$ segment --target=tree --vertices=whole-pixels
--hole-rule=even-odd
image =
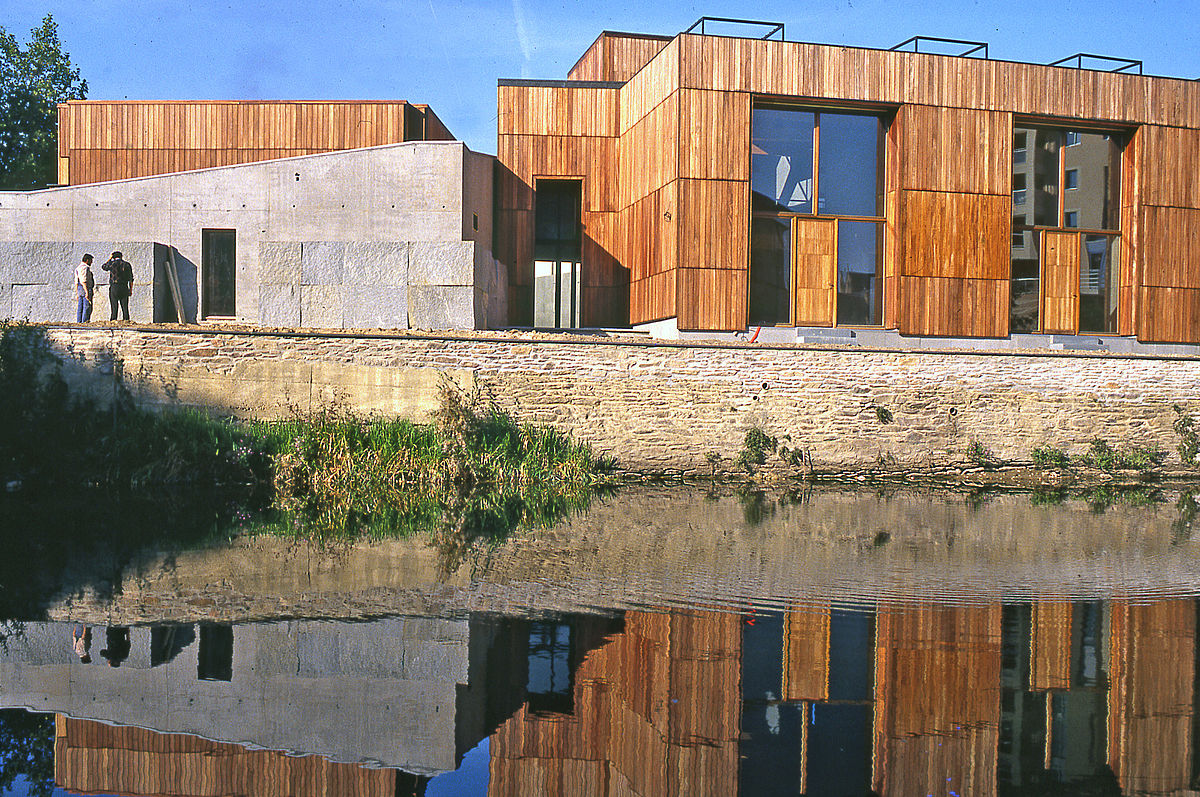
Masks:
[[[57,104],[72,99],[85,99],[88,85],[71,65],[69,54],[63,50],[52,15],[47,14],[40,26],[31,30],[29,42],[23,50],[15,37],[0,26],[0,190],[20,190],[38,188],[57,182]]]

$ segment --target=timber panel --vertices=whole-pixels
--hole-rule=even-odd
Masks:
[[[829,219],[796,218],[793,224],[793,245],[795,267],[793,277],[795,298],[794,319],[796,326],[832,327],[835,322],[836,294],[837,221]]]
[[[1108,763],[1125,793],[1177,793],[1190,788],[1192,737],[1196,636],[1196,609],[1194,601],[1176,600],[1138,606],[1114,602],[1111,609],[1110,659],[1108,702]]]
[[[1146,125],[1139,129],[1137,136],[1141,138],[1141,156],[1138,160],[1139,191],[1137,196],[1143,204],[1195,209],[1200,209],[1200,130]]]
[[[899,332],[908,335],[923,335],[981,337],[1006,337],[1008,333],[1009,285],[1008,280],[990,280],[902,276],[901,283],[902,306],[899,311]]]
[[[501,160],[517,177],[537,189],[534,180],[538,177],[562,178],[583,177],[583,209],[594,211],[617,211],[616,170],[617,139],[608,137],[515,135],[501,135],[498,142],[498,150],[503,153]]]
[[[1137,336],[1139,340],[1153,342],[1193,343],[1200,339],[1200,289],[1145,286],[1140,289],[1140,310]]]
[[[900,197],[899,220],[902,232],[900,273],[905,276],[943,277],[1008,280],[1011,270],[1009,234],[1011,229],[1011,199],[1007,196],[916,191],[902,191]]]
[[[823,701],[829,699],[829,674],[830,612],[828,607],[807,607],[788,611],[784,622],[781,700],[787,701]]]
[[[1144,206],[1140,217],[1141,235],[1142,284],[1146,286],[1167,287],[1200,288],[1200,210],[1149,206]]]
[[[683,34],[680,38],[680,86],[787,96],[949,107],[1053,117],[1200,128],[1200,88],[1193,81],[923,53],[872,50],[826,45]]]
[[[679,207],[678,229],[681,268],[702,267],[746,271],[748,267],[748,192],[745,182],[709,180],[682,180],[678,181]]]
[[[1042,303],[1041,314],[1043,331],[1049,333],[1077,334],[1079,325],[1080,279],[1080,242],[1078,233],[1043,231],[1042,236]]]
[[[624,208],[675,180],[679,174],[678,151],[674,144],[679,132],[679,94],[674,92],[663,102],[657,105],[627,130],[620,140],[619,189],[619,204]]]
[[[608,31],[604,31],[600,35],[568,73],[568,80],[627,81],[652,59],[659,51],[669,43],[671,37]]]
[[[1009,196],[1011,175],[1012,115],[1007,113],[912,105],[905,107],[894,123],[899,129],[899,150],[898,179],[901,188],[935,192],[960,192]]]
[[[676,268],[678,260],[678,182],[671,182],[623,210],[621,216],[621,223],[625,234],[622,247],[631,279],[643,279],[653,274]]]
[[[684,178],[717,179],[749,181],[750,123],[751,101],[748,93],[702,91],[694,90],[679,90],[679,176]]]
[[[1030,689],[1037,691],[1070,689],[1073,605],[1068,601],[1038,601],[1032,605],[1031,632],[1030,672],[1029,678]]]
[[[646,323],[676,316],[677,277],[679,272],[676,268],[651,275],[647,278],[630,281],[630,321],[634,324]]]
[[[719,330],[740,330],[746,327],[747,309],[748,271],[710,268],[686,268],[677,270],[677,305],[678,325],[680,329]]]
[[[111,101],[71,101],[59,105],[59,156],[68,160],[60,168],[74,185],[265,160],[433,138],[450,138],[449,134],[428,108],[399,101],[169,101],[147,102]]]
[[[503,134],[529,134],[559,136],[618,136],[619,90],[615,89],[551,86],[502,86],[498,86],[498,129]]]

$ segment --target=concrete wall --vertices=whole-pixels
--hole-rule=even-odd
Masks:
[[[165,247],[156,261],[147,241],[175,247],[187,321],[204,317],[201,234],[204,228],[236,229],[236,317],[247,323],[290,327],[472,329],[503,320],[502,276],[491,253],[492,157],[472,152],[459,142],[414,142],[107,183],[24,192],[0,193],[0,315],[35,320],[74,320],[73,272],[83,251],[92,251],[100,264],[114,248],[125,253],[139,279],[131,311],[135,321],[161,320],[170,294],[149,284],[165,258]]]
[[[111,395],[115,363],[133,398],[146,405],[195,405],[246,416],[277,417],[332,404],[424,420],[436,401],[438,383],[443,373],[464,384],[475,379],[520,420],[556,425],[634,468],[710,472],[706,456],[713,451],[731,461],[741,449],[746,431],[755,426],[811,453],[816,468],[874,465],[881,459],[917,466],[963,463],[970,443],[977,441],[999,457],[1027,461],[1034,446],[1051,445],[1081,454],[1096,436],[1115,444],[1153,446],[1176,454],[1175,403],[1200,416],[1200,358],[1172,359],[1074,353],[926,352],[847,350],[794,346],[656,343],[632,339],[587,338],[520,333],[452,336],[343,334],[321,335],[120,329],[48,328],[49,339],[65,360],[67,377],[81,390],[94,390],[98,407]],[[877,408],[892,414],[890,422],[881,421]]]
[[[233,663],[231,681],[198,679],[199,641],[193,641],[170,661],[151,667],[149,626],[130,629],[131,656],[115,669],[98,654],[105,646],[105,626],[92,627],[91,662],[84,665],[72,652],[72,623],[29,623],[0,650],[0,705],[175,732],[301,754],[318,753],[337,761],[395,766],[429,774],[456,769],[462,754],[457,737],[458,696],[468,681],[471,622],[407,616],[356,623],[297,621],[233,626]],[[468,737],[477,742],[488,730],[477,722]],[[478,707],[463,708],[472,716],[479,714]],[[481,689],[474,699],[485,699]]]

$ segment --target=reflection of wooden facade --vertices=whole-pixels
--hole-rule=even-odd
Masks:
[[[573,714],[535,713],[523,706],[491,739],[491,776],[489,795],[682,794],[715,797],[736,794],[740,713],[741,617],[727,613],[663,614],[632,612],[626,615],[624,631],[601,647],[592,650],[576,672]]]
[[[929,607],[880,611],[877,615],[874,789],[881,794],[907,794],[946,793],[947,785],[960,794],[987,795],[996,793],[997,752],[1000,735],[1001,608],[996,605],[985,607]]]
[[[69,101],[58,106],[59,152],[59,183],[74,185],[139,177],[408,141],[451,139],[451,135],[429,107],[400,101],[171,101]]]
[[[1180,600],[1141,605],[1114,603],[1112,610],[1111,654],[1108,726],[1108,764],[1129,793],[1179,793],[1190,787],[1193,755],[1194,691],[1197,609],[1193,602]]]
[[[671,39],[602,33],[565,82],[500,81],[496,255],[509,267],[510,323],[528,324],[532,315],[532,201],[539,178],[582,179],[585,245],[582,287],[583,324],[640,324],[673,318],[681,330],[737,330],[748,326],[749,195],[751,106],[757,99],[882,110],[889,115],[884,173],[883,327],[914,335],[1002,337],[1009,333],[1012,141],[1014,121],[1116,131],[1128,136],[1122,163],[1121,231],[1117,333],[1149,341],[1200,342],[1200,181],[1191,178],[1200,166],[1200,85],[1191,81],[979,59],[765,40],[682,34]],[[827,278],[798,275],[797,324],[829,324]],[[1045,301],[1045,331],[1073,328],[1061,316],[1074,311],[1072,287],[1056,281]],[[806,233],[806,253],[818,258],[828,247]]]
[[[264,797],[292,795],[354,795],[358,797],[393,797],[404,792],[399,788],[409,776],[392,769],[373,769],[345,763],[335,763],[318,756],[294,757],[277,751],[255,750],[181,734],[161,734],[133,727],[116,727],[93,721],[72,719],[56,716],[55,761],[55,780],[62,787],[76,793],[167,796],[252,794]]]

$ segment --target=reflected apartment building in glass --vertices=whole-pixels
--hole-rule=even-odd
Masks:
[[[752,23],[722,28],[709,19],[674,37],[604,31],[563,80],[499,80],[498,132],[494,252],[508,276],[508,322],[518,326],[641,327],[658,334],[769,331],[776,341],[817,329],[879,330],[903,335],[1001,339],[1016,335],[1112,335],[1147,343],[1200,343],[1200,255],[1190,243],[1200,234],[1200,197],[1194,180],[1200,159],[1200,83],[1140,74],[1140,62],[1073,59],[1068,66],[993,60],[982,46],[956,54],[871,49],[784,41],[783,25]]]

